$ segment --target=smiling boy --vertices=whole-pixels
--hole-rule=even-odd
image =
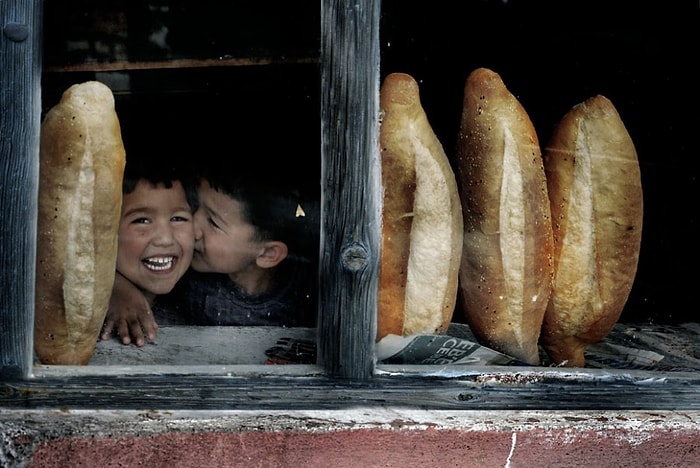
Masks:
[[[118,236],[117,272],[138,287],[151,305],[156,296],[168,293],[187,270],[192,258],[194,235],[191,209],[187,200],[184,187],[180,181],[154,183],[145,179],[139,179],[132,190],[124,193]]]
[[[130,296],[142,308],[147,308],[149,315],[157,297],[169,293],[189,268],[193,256],[194,232],[192,208],[187,191],[181,180],[175,174],[154,176],[150,168],[135,163],[127,164],[123,185],[122,207],[118,235],[118,245],[115,280],[111,303],[117,302],[125,296]],[[124,344],[132,342],[129,331],[138,319],[134,316],[111,314],[112,303],[103,328],[102,339],[108,339],[113,328],[119,335]],[[156,322],[152,320],[147,333],[150,337],[155,335]],[[134,336],[135,343],[141,347],[144,341],[142,336]]]
[[[312,219],[308,219],[297,198],[281,184],[269,180],[261,181],[243,170],[233,176],[224,171],[210,171],[208,178],[201,178],[197,191],[197,209],[194,215],[194,252],[191,268],[170,294],[165,297],[170,307],[184,311],[188,323],[200,325],[275,326],[312,326],[316,319],[316,272],[313,252],[317,247],[317,225]],[[136,301],[136,295],[124,285],[116,288],[102,337],[108,339],[112,329],[116,329],[123,344],[134,343],[141,347],[145,342],[144,335],[153,340],[158,326],[147,303]]]

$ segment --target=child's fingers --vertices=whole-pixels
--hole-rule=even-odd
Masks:
[[[116,327],[117,333],[122,344],[127,345],[131,344],[133,339],[133,343],[138,346],[143,346],[144,344],[143,332],[138,321],[119,320]]]
[[[157,331],[158,325],[152,317],[153,316],[149,316],[147,320],[142,323],[142,327],[143,331],[148,339],[152,341],[155,340]]]
[[[104,322],[102,332],[100,336],[101,340],[108,340],[111,338],[113,329],[114,329],[115,323],[112,319],[108,319]]]

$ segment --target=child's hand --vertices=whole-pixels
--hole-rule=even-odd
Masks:
[[[158,326],[153,316],[148,302],[141,291],[123,276],[117,272],[115,276],[115,280],[109,306],[102,330],[101,340],[109,340],[115,331],[122,344],[127,345],[133,343],[138,347],[144,346],[145,342],[144,334],[150,340],[155,340]]]

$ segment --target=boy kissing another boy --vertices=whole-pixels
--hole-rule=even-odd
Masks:
[[[188,323],[200,325],[281,326],[313,326],[316,319],[316,264],[313,251],[317,248],[317,227],[282,181],[256,179],[253,173],[241,170],[234,176],[228,175],[229,171],[209,170],[198,184],[198,207],[194,215],[194,254],[190,270],[166,298],[170,308],[183,312]],[[129,292],[124,288],[115,288],[102,339],[108,339],[113,328],[117,330],[124,345],[133,341],[139,346],[144,343],[143,333],[153,340],[157,326],[156,320],[134,291]]]

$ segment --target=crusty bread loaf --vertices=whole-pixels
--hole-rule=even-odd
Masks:
[[[91,358],[107,309],[115,273],[118,225],[120,215],[125,154],[111,90],[99,82],[92,81],[74,85],[64,92],[59,103],[48,112],[41,126],[39,196],[34,343],[37,356],[43,364],[86,365]]]
[[[641,242],[643,209],[640,169],[634,144],[613,104],[605,97],[597,95],[573,107],[558,124],[544,152],[544,158],[553,222],[555,245],[554,253],[555,275],[553,291],[543,324],[541,341],[548,355],[554,364],[583,368],[585,347],[604,338],[617,322],[630,293],[636,272]]]
[[[418,85],[410,75],[395,73],[387,76],[381,85],[380,105],[383,116],[380,129],[381,161],[383,196],[382,221],[382,242],[380,268],[377,340],[389,334],[402,335],[444,333],[452,318],[456,301],[463,223],[455,176],[442,146],[433,131],[421,105]]]
[[[549,203],[540,146],[536,132],[524,108],[506,87],[498,74],[486,68],[479,68],[470,73],[465,83],[463,107],[457,149],[457,174],[464,217],[464,241],[460,274],[460,299],[469,326],[480,343],[533,365],[540,364],[538,340],[547,302],[551,293],[553,272],[552,255],[553,245]]]

